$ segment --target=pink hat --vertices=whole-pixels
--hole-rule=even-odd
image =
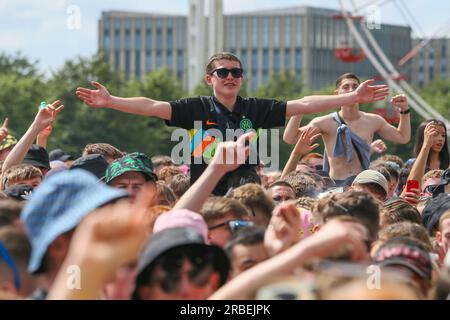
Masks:
[[[162,214],[156,219],[153,230],[153,234],[163,230],[172,228],[185,227],[189,227],[193,229],[197,232],[204,238],[205,242],[209,242],[207,240],[208,228],[206,223],[201,215],[192,211],[185,209],[178,209],[169,211]]]

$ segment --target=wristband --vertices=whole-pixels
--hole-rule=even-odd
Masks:
[[[401,110],[400,114],[409,114],[410,112],[410,108],[406,109],[408,110],[402,111]]]

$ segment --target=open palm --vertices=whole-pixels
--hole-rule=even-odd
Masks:
[[[98,89],[94,90],[79,87],[76,91],[77,96],[82,100],[88,105],[94,108],[98,108],[105,107],[109,105],[111,101],[111,96],[107,89],[102,85],[98,82],[92,81],[91,84]]]
[[[372,79],[364,82],[360,84],[356,90],[356,92],[358,96],[359,103],[368,103],[383,100],[389,93],[389,89],[387,85],[379,85],[371,86],[371,84],[375,81]]]

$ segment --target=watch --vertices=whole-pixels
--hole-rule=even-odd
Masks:
[[[408,110],[402,111],[401,110],[400,114],[409,114],[410,112],[410,108],[406,109]]]

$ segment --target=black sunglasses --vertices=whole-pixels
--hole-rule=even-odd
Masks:
[[[210,227],[207,229],[211,230],[225,226],[228,226],[232,233],[233,233],[241,229],[246,227],[250,227],[254,225],[255,224],[251,221],[245,220],[231,220]]]
[[[217,75],[220,78],[224,79],[228,77],[229,73],[235,78],[241,78],[243,75],[244,70],[241,68],[234,68],[230,69],[224,68],[217,68],[219,69],[214,69],[211,73],[210,71],[211,76],[215,71]]]
[[[430,185],[426,186],[423,190],[423,193],[433,194],[437,187],[439,187],[439,185]]]

